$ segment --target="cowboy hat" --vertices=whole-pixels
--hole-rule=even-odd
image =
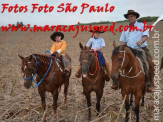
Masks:
[[[57,41],[55,40],[56,36],[61,36],[61,41],[64,37],[64,34],[61,32],[54,32],[50,37],[53,41]]]
[[[94,31],[95,30],[91,30],[88,32],[100,33],[104,33],[104,31],[100,31],[99,27],[96,27],[98,28]]]
[[[138,13],[133,10],[128,10],[127,14],[124,14],[124,16],[127,20],[128,15],[136,15],[136,18],[139,18],[140,14],[139,16],[139,13]]]

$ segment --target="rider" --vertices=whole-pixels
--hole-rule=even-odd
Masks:
[[[150,54],[148,49],[147,48],[147,40],[149,37],[149,31],[148,29],[143,32],[143,25],[144,27],[143,23],[139,22],[137,22],[137,18],[139,18],[139,13],[138,13],[133,10],[128,10],[128,13],[123,16],[127,19],[128,19],[129,23],[129,27],[135,27],[133,28],[137,27],[138,31],[136,29],[129,32],[129,28],[127,31],[122,31],[122,33],[120,39],[121,44],[119,45],[126,45],[131,48],[142,52],[142,56],[140,57],[143,62],[145,71],[145,79],[148,93],[149,92],[153,91],[152,90],[151,85],[149,81],[149,65],[147,61],[147,59],[149,59],[151,60],[152,58]],[[116,83],[113,83],[112,89],[115,89],[115,91],[118,87]],[[140,30],[141,28],[141,32]]]
[[[103,56],[105,60],[105,69],[106,71],[104,72],[108,72],[105,74],[105,78],[108,82],[110,79],[110,71],[109,62],[103,53],[103,48],[105,47],[105,43],[104,39],[100,37],[100,33],[105,33],[103,31],[99,31],[99,27],[94,33],[93,37],[94,35],[94,37],[89,39],[89,40],[86,45],[88,47],[92,45],[91,49],[94,51],[100,51]],[[75,75],[78,79],[79,78],[81,77],[81,67],[79,64],[77,72]],[[89,31],[92,32],[93,32],[93,30]]]
[[[50,50],[51,54],[53,53],[57,53],[56,52],[61,55],[61,61],[63,62],[64,72],[68,72],[69,74],[71,67],[70,69],[71,65],[70,67],[70,61],[67,57],[66,55],[65,57],[66,43],[63,39],[64,38],[64,34],[61,32],[54,32],[50,37],[54,43],[53,42],[52,46]]]

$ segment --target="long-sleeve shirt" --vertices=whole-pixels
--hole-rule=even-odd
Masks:
[[[58,50],[60,54],[63,54],[65,52],[66,48],[66,42],[63,40],[59,42],[54,42],[52,46],[50,51],[53,53],[56,51],[58,52]]]

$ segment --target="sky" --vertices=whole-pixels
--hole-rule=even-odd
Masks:
[[[0,3],[0,25],[16,24],[17,21],[22,22],[25,24],[36,25],[65,25],[77,24],[78,22],[82,23],[86,23],[104,21],[114,21],[125,20],[124,16],[123,15],[127,13],[128,9],[132,9],[139,13],[140,17],[149,16],[159,16],[162,14],[163,6],[162,7],[163,1],[161,0],[110,0],[68,0],[70,1],[64,0],[1,0]],[[94,5],[95,7],[99,6],[103,6],[105,8],[106,3],[110,3],[108,7],[113,6],[115,7],[113,11],[111,12],[98,12],[100,13],[95,12],[89,13],[89,7],[85,9],[84,10],[83,14],[80,14],[81,10],[82,10],[81,7],[82,3],[86,3],[90,5],[90,6]],[[28,11],[25,13],[21,12],[21,13],[8,12],[7,8],[3,13],[1,12],[3,7],[1,5],[8,2],[9,6],[7,7],[11,6],[15,6],[13,5],[18,4],[18,6],[26,6],[27,4]],[[37,12],[37,8],[34,13],[31,13],[32,9],[32,5],[30,5],[34,3],[38,3],[40,5],[39,6],[47,4],[50,6],[54,6],[54,10],[51,13]],[[56,7],[62,3],[72,3],[72,6],[76,6],[78,7],[75,13],[70,12],[64,13],[66,12],[57,12],[58,8]],[[66,8],[66,5],[63,7]]]

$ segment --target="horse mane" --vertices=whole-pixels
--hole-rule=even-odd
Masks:
[[[84,46],[82,50],[90,50],[90,48],[86,46]]]
[[[51,60],[49,56],[41,54],[33,54],[36,58],[38,62],[43,64],[48,65],[50,64],[50,60]],[[31,56],[32,56],[32,55],[31,54]],[[54,60],[53,61],[54,63]]]
[[[141,55],[141,52],[134,49],[130,47],[126,46],[132,53],[134,56],[138,56]],[[120,46],[118,46],[115,48],[114,49],[112,53],[113,56],[119,53],[119,50]]]
[[[120,46],[118,46],[115,48],[114,49],[112,53],[112,57],[113,56],[119,53],[119,50]]]
[[[136,50],[132,48],[127,46],[128,49],[129,47],[130,51],[135,55],[133,56],[137,56],[138,55],[138,51],[136,51]]]

